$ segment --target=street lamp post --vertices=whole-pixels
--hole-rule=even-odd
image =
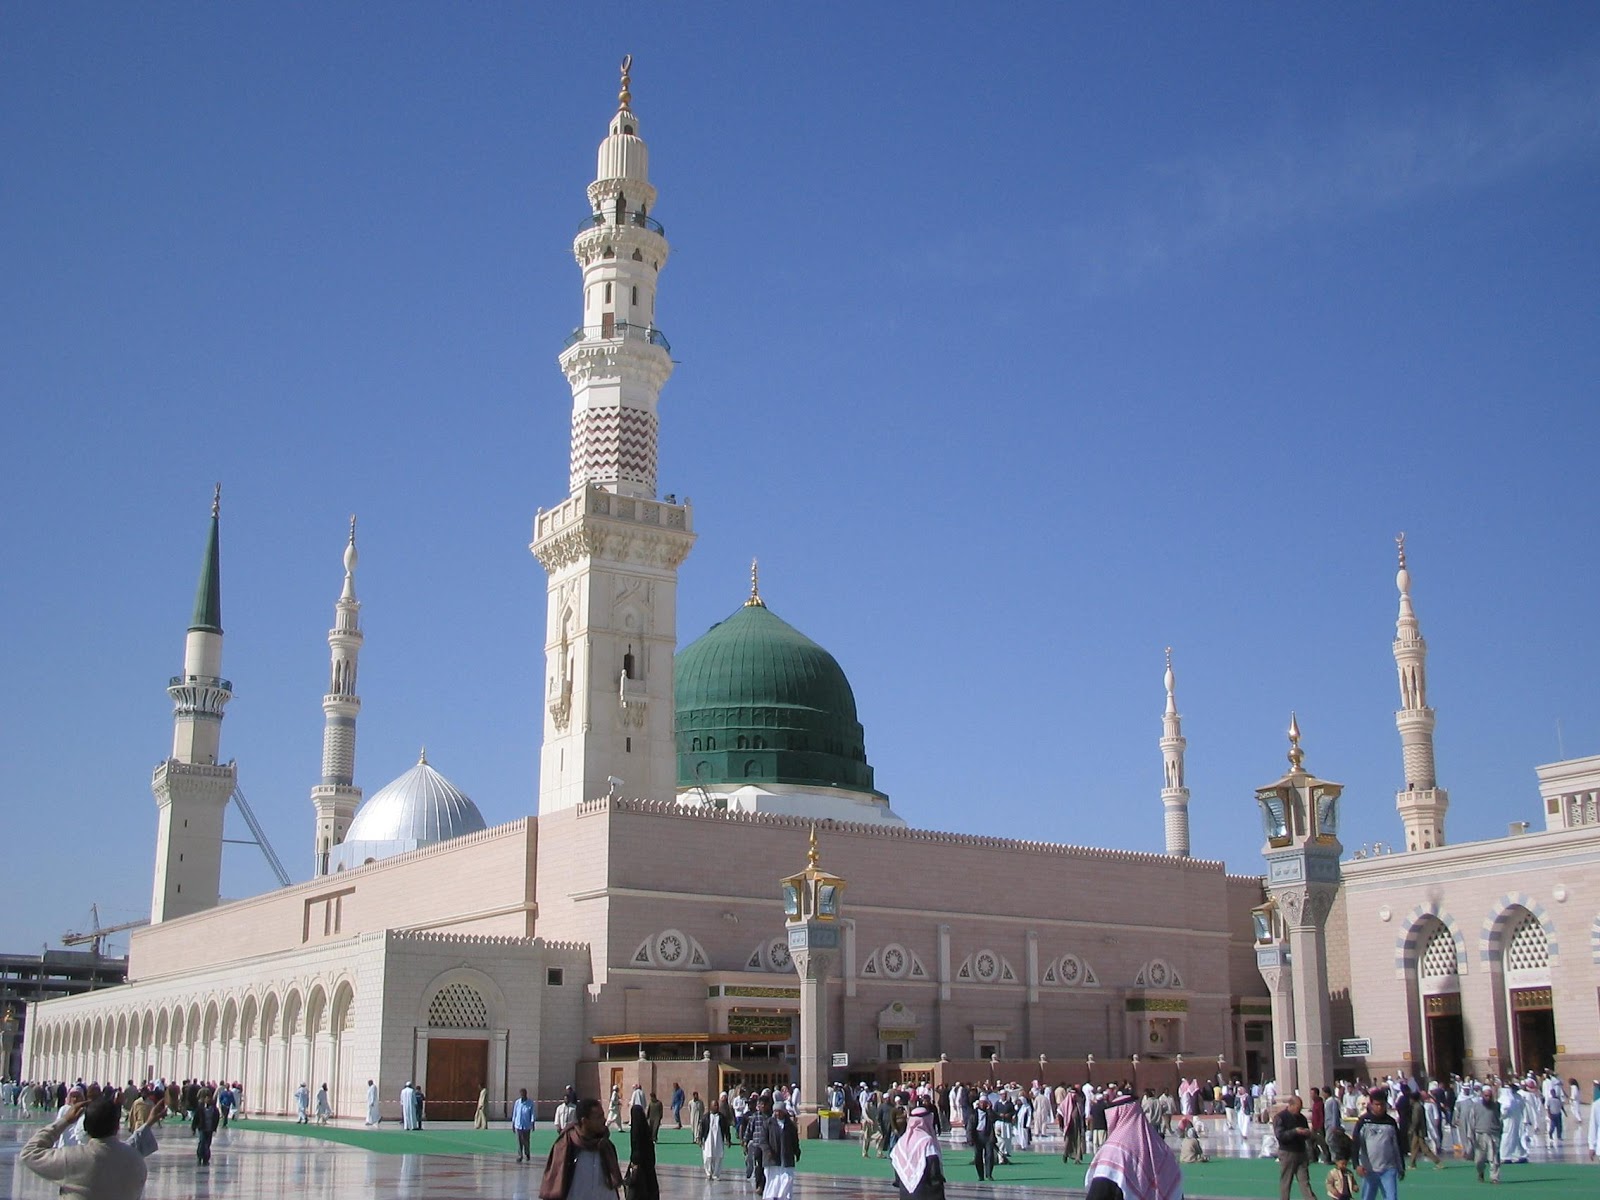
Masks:
[[[1092,1076],[1095,1059],[1093,1054],[1089,1053],[1086,1058],[1087,1076],[1087,1081],[1092,1083]]]
[[[1135,1053],[1131,1057],[1133,1078],[1132,1083],[1134,1094],[1138,1095],[1138,1081],[1139,1055]]]
[[[789,951],[800,978],[800,1029],[801,1105],[796,1119],[803,1137],[815,1136],[819,1125],[818,1110],[824,1106],[831,1056],[828,1027],[827,980],[838,957],[840,944],[839,916],[845,881],[820,869],[815,826],[811,828],[806,869],[781,881]]]

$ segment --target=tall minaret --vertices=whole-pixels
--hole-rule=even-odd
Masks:
[[[648,154],[631,107],[631,57],[624,58],[617,110],[599,147],[597,178],[587,187],[590,211],[572,245],[583,276],[583,317],[558,359],[573,392],[569,496],[555,508],[538,514],[531,548],[548,573],[547,668],[539,811],[546,814],[617,790],[607,781],[618,778],[626,795],[665,800],[675,797],[673,669],[677,569],[694,543],[691,506],[656,498],[658,397],[673,367],[670,348],[655,324],[656,282],[669,250],[661,225],[649,214],[657,195],[647,178]]]
[[[218,764],[222,711],[232,695],[230,681],[220,677],[223,634],[221,623],[219,529],[220,483],[214,494],[208,538],[202,564],[192,620],[186,636],[183,673],[170,679],[167,691],[174,703],[174,733],[171,757],[156,767],[152,780],[159,820],[151,919],[154,924],[216,906],[219,896],[225,808],[237,782],[235,763]]]
[[[356,722],[362,703],[356,693],[358,659],[364,636],[359,626],[360,602],[356,599],[354,573],[358,560],[355,535],[356,519],[351,516],[349,538],[343,557],[345,574],[342,592],[336,604],[336,620],[328,635],[331,654],[330,683],[322,702],[325,715],[321,778],[310,794],[316,813],[314,876],[327,874],[330,848],[341,843],[361,801],[362,791],[353,784]]]
[[[1163,735],[1160,743],[1164,764],[1164,782],[1161,797],[1164,808],[1166,854],[1189,858],[1190,848],[1188,813],[1189,792],[1185,780],[1184,757],[1186,741],[1181,732],[1181,720],[1175,700],[1175,676],[1172,666],[1171,647],[1166,649],[1166,664],[1164,678],[1166,702],[1163,720]]]
[[[1425,663],[1427,650],[1412,603],[1410,574],[1407,568],[1404,532],[1396,538],[1399,566],[1395,582],[1400,594],[1396,636],[1393,644],[1402,708],[1396,712],[1396,723],[1402,741],[1405,788],[1397,793],[1397,808],[1403,820],[1407,850],[1424,850],[1445,846],[1444,818],[1448,805],[1448,793],[1436,784],[1433,733],[1436,713],[1427,704],[1426,673]]]

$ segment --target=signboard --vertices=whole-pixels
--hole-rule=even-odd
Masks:
[[[1297,1041],[1285,1041],[1283,1044],[1283,1057],[1287,1059],[1297,1059]]]
[[[834,1053],[832,1056],[831,1066],[834,1068],[844,1068],[849,1066],[849,1058],[847,1053]]]
[[[1353,1038],[1341,1039],[1338,1045],[1338,1053],[1341,1058],[1364,1058],[1370,1056],[1372,1052],[1371,1041],[1367,1038]]]

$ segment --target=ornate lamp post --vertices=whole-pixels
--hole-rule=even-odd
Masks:
[[[1223,1083],[1223,1076],[1225,1060],[1225,1054],[1219,1053],[1217,1057],[1217,1074],[1219,1086]]]
[[[1089,1053],[1086,1058],[1087,1077],[1087,1081],[1092,1083],[1092,1073],[1095,1060],[1093,1054]]]
[[[1280,1095],[1294,1095],[1302,1081],[1332,1079],[1334,1060],[1328,987],[1325,924],[1339,885],[1342,848],[1337,836],[1340,784],[1317,779],[1304,769],[1297,718],[1291,715],[1288,775],[1256,792],[1266,838],[1268,904],[1255,911],[1258,967],[1271,992],[1274,1023],[1275,1073]],[[1293,1040],[1296,1057],[1288,1057],[1286,1043]]]
[[[1045,1054],[1041,1052],[1038,1058],[1038,1065],[1040,1073],[1040,1082],[1044,1083],[1046,1075],[1046,1069],[1047,1059]]]
[[[1131,1056],[1132,1070],[1132,1085],[1135,1096],[1138,1094],[1138,1081],[1139,1055],[1135,1053]]]
[[[999,1075],[999,1061],[997,1051],[990,1055],[991,1077],[995,1085],[998,1087],[1000,1082]]]
[[[830,1061],[827,996],[826,984],[839,955],[840,940],[839,919],[845,881],[820,869],[815,826],[810,833],[807,868],[781,882],[789,950],[800,979],[800,1084],[802,1101],[797,1119],[802,1136],[816,1136],[819,1123],[817,1114],[825,1095]]]

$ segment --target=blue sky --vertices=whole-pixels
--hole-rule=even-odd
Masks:
[[[1452,841],[1492,836],[1538,813],[1534,764],[1600,751],[1595,639],[1600,119],[1600,15],[1593,5],[615,5],[601,18],[578,6],[399,4],[7,6],[0,14],[0,105],[10,118],[0,194],[0,389],[7,418],[0,749],[12,765],[5,836],[6,949],[27,950],[88,919],[146,914],[156,815],[147,776],[171,740],[165,679],[178,668],[213,480],[223,481],[224,672],[236,682],[223,745],[292,874],[308,874],[327,649],[347,514],[360,514],[365,629],[357,779],[370,793],[414,763],[418,745],[498,823],[535,807],[544,580],[527,547],[534,512],[563,498],[570,394],[553,359],[581,312],[571,247],[626,51],[672,254],[657,313],[681,363],[662,400],[661,489],[693,497],[700,540],[681,574],[681,644],[739,605],[754,554],[771,608],[833,651],[853,680],[879,785],[915,825],[1158,851],[1162,647],[1175,647],[1197,854],[1260,869],[1252,788],[1281,773],[1289,711],[1298,708],[1310,769],[1346,783],[1345,843],[1399,840],[1392,536],[1408,531]],[[244,896],[271,883],[254,850],[228,848],[223,891]]]

